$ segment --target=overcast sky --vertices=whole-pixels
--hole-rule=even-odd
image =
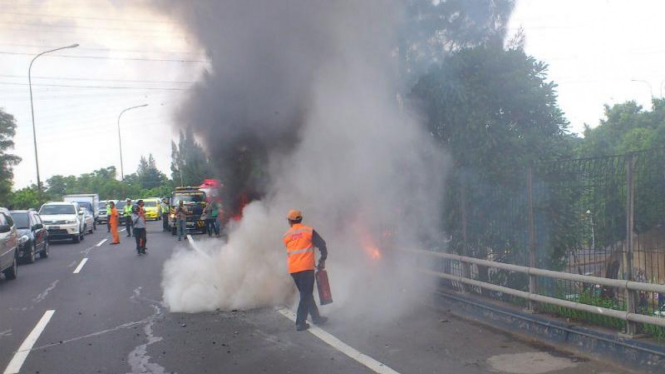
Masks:
[[[123,109],[144,103],[150,106],[124,113],[121,123],[125,175],[136,171],[140,156],[154,155],[160,169],[170,176],[170,143],[177,135],[171,118],[186,90],[208,66],[201,49],[175,23],[139,5],[144,1],[135,0],[120,8],[107,0],[3,0],[0,16],[0,107],[16,117],[18,123],[15,152],[24,159],[15,169],[15,189],[36,182],[33,139],[27,73],[31,59],[41,51],[77,43],[81,47],[48,54],[37,59],[32,70],[35,112],[41,177],[43,182],[54,174],[77,175],[111,165],[120,166],[117,119]],[[665,0],[519,0],[510,27],[512,33],[521,26],[526,34],[526,52],[550,64],[550,78],[559,84],[559,103],[571,123],[571,131],[580,132],[585,122],[595,127],[603,114],[603,104],[635,100],[650,109],[649,84],[630,80],[643,80],[651,85],[655,96],[659,96],[665,76],[665,39],[661,19],[665,11]]]

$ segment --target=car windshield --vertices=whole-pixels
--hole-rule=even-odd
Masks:
[[[43,205],[40,211],[40,215],[65,215],[63,214],[71,215],[76,214],[76,208],[72,205]]]
[[[88,211],[92,211],[92,204],[89,202],[78,202],[79,206],[86,208]]]
[[[193,204],[205,202],[206,196],[204,193],[178,193],[173,196],[172,202],[173,200],[173,206],[177,206],[179,203],[179,201],[183,201],[186,204]]]
[[[98,203],[98,208],[101,209],[106,209],[107,205],[107,203],[105,202],[102,202]]]
[[[144,207],[156,207],[157,205],[158,204],[154,201],[147,201],[145,202],[144,203]]]
[[[29,220],[29,214],[24,212],[11,212],[11,215],[14,220],[17,229],[26,229],[30,227]]]
[[[123,209],[126,204],[126,202],[124,201],[120,201],[115,205],[116,209],[121,210]]]

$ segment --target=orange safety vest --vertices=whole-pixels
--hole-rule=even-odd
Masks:
[[[315,259],[314,246],[312,241],[313,233],[313,228],[305,226],[301,224],[295,224],[284,234],[283,241],[287,249],[288,261],[288,269],[289,273],[295,273],[315,269]]]

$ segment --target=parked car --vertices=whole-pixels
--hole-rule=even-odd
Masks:
[[[15,224],[17,231],[19,244],[18,253],[19,258],[29,263],[34,263],[38,253],[41,258],[47,258],[49,254],[48,232],[44,226],[38,213],[33,210],[15,210],[10,212]]]
[[[116,208],[119,216],[119,225],[121,226],[125,224],[126,218],[123,212],[125,204],[126,206],[126,201],[124,200],[118,200],[116,204]]]
[[[144,200],[144,207],[146,219],[151,220],[161,220],[161,206],[159,198],[149,198]]]
[[[96,228],[96,223],[93,214],[87,208],[83,207],[79,208],[84,214],[84,222],[85,222],[84,226],[88,233],[92,234]]]
[[[98,203],[98,206],[99,214],[97,218],[97,223],[101,223],[99,224],[105,223],[108,221],[107,210],[107,205],[111,200],[103,200]]]
[[[14,279],[17,277],[18,269],[18,236],[16,228],[10,213],[6,208],[0,208],[0,271],[4,273],[6,279]]]
[[[85,230],[84,213],[80,211],[78,203],[74,202],[50,202],[43,205],[39,211],[42,221],[48,232],[49,236],[49,240],[66,239],[71,239],[75,244],[84,239]]]

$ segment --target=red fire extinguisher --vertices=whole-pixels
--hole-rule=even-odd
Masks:
[[[325,269],[317,271],[315,275],[316,279],[317,287],[320,300],[320,305],[325,305],[329,304],[333,302],[332,296],[329,283],[327,272]]]

